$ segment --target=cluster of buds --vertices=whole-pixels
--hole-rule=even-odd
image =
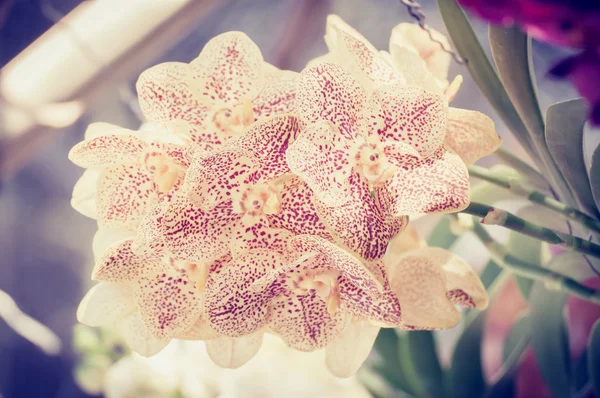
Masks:
[[[94,242],[96,264],[91,278],[98,282],[84,298],[78,310],[78,319],[89,326],[115,325],[131,349],[147,357],[161,351],[172,339],[204,340],[210,357],[220,366],[235,368],[245,363],[259,350],[265,332],[278,336],[289,346],[300,351],[326,350],[326,363],[335,376],[348,377],[365,361],[380,327],[426,330],[450,328],[461,320],[455,305],[481,309],[487,307],[487,295],[479,279],[463,260],[440,248],[415,247],[384,256],[392,238],[401,239],[409,216],[460,211],[468,205],[470,189],[466,165],[496,150],[500,142],[491,119],[477,112],[454,108],[447,105],[460,86],[460,77],[448,83],[449,55],[427,42],[418,26],[400,25],[393,32],[389,52],[377,51],[367,40],[337,17],[329,16],[327,27],[328,54],[310,62],[302,72],[282,71],[264,62],[258,47],[243,33],[229,32],[212,39],[192,63],[163,63],[143,72],[137,83],[138,98],[148,124],[137,132],[101,123],[91,124],[83,141],[71,149],[70,160],[87,169],[75,188],[72,203],[77,210],[98,220],[99,230]]]

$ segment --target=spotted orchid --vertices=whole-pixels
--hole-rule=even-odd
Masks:
[[[410,243],[410,249],[390,250],[390,243],[415,232],[407,229],[409,215],[458,211],[469,203],[469,184],[464,159],[481,155],[480,146],[454,135],[463,152],[456,155],[448,137],[453,116],[462,121],[469,118],[449,109],[443,79],[415,78],[413,84],[390,60],[392,55],[381,55],[347,25],[330,18],[327,40],[331,47],[343,51],[348,62],[320,62],[299,74],[279,70],[265,63],[256,45],[240,32],[225,33],[210,41],[192,63],[165,63],[152,68],[140,75],[137,86],[141,108],[153,131],[136,132],[104,124],[91,125],[84,141],[74,147],[69,156],[77,164],[88,169],[75,191],[73,203],[80,211],[98,219],[100,229],[94,241],[96,264],[91,278],[99,283],[86,294],[78,310],[78,320],[91,326],[115,324],[132,349],[143,355],[153,355],[174,339],[205,340],[208,354],[219,366],[235,368],[245,364],[259,350],[265,333],[278,335],[288,346],[301,351],[324,349],[327,366],[338,377],[348,377],[356,372],[368,355],[380,328],[439,329],[454,326],[461,318],[454,305],[484,309],[488,300],[480,281],[462,260],[443,250]],[[424,66],[418,40],[405,45],[414,60]],[[367,46],[369,59],[360,57],[360,45]],[[486,118],[472,131],[489,129]],[[464,124],[459,130],[471,137]]]
[[[70,160],[76,164],[87,169],[74,188],[72,200],[72,206],[85,215],[97,219],[100,228],[135,231],[142,216],[154,205],[163,199],[168,201],[181,183],[190,161],[188,150],[188,130],[185,123],[168,123],[162,126],[148,126],[138,132],[105,123],[93,123],[86,132],[85,140],[74,146],[69,154]]]
[[[172,62],[162,63],[143,72],[139,78],[136,85],[141,108],[148,121],[157,123],[182,119],[190,124],[192,132],[192,140],[205,149],[213,149],[233,137],[239,136],[246,132],[251,124],[261,118],[292,112],[294,105],[296,72],[280,70],[264,62],[260,50],[253,41],[242,32],[229,32],[220,35],[209,41],[197,58],[188,64]]]
[[[439,32],[431,31],[433,37],[438,43],[431,41],[427,33],[417,26],[409,24],[400,24],[393,29],[390,41],[389,52],[377,51],[373,45],[358,32],[336,15],[330,15],[327,20],[327,32],[325,39],[330,51],[326,57],[315,60],[309,65],[314,65],[324,61],[341,65],[357,79],[368,93],[382,86],[402,86],[417,87],[450,100],[454,98],[463,79],[458,75],[451,83],[447,83],[450,62],[450,55],[443,50],[449,48],[447,39]],[[447,148],[458,155],[468,165],[475,163],[478,159],[495,151],[500,146],[500,140],[494,128],[494,124],[490,118],[479,112],[450,107],[444,102],[446,116],[445,133],[442,141]],[[397,96],[403,96],[400,89]]]

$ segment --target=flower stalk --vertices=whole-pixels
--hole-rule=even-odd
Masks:
[[[550,229],[534,224],[503,210],[479,203],[473,201],[466,209],[461,212],[482,218],[481,223],[489,225],[499,225],[504,227],[538,239],[548,243],[558,245],[570,250],[577,251],[595,257],[600,258],[600,245],[591,242],[571,235]]]
[[[600,222],[582,212],[527,186],[518,180],[504,177],[496,174],[485,168],[473,165],[468,167],[470,176],[489,182],[507,189],[515,194],[526,198],[532,202],[538,204],[562,215],[566,218],[575,221],[596,232],[600,232]]]
[[[504,163],[511,167],[525,177],[535,186],[542,191],[549,191],[550,187],[547,180],[544,176],[505,147],[501,146],[494,154],[496,156]]]
[[[585,286],[573,279],[522,260],[508,252],[504,246],[492,238],[482,225],[473,222],[472,230],[489,251],[492,257],[498,265],[509,270],[515,274],[529,279],[543,281],[546,287],[553,290],[562,290],[570,294],[595,303],[600,304],[600,291],[595,290]]]

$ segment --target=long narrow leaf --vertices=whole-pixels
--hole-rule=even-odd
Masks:
[[[594,152],[591,161],[591,165],[589,170],[590,184],[594,200],[595,200],[596,205],[600,210],[600,146]]]
[[[403,374],[415,396],[420,397],[445,397],[445,392],[443,381],[443,373],[437,357],[433,335],[431,331],[412,331],[410,332],[398,330],[398,351],[397,353],[400,364],[399,371]]]
[[[564,176],[580,207],[591,215],[597,215],[598,213],[590,187],[590,183],[584,160],[583,141],[584,124],[587,118],[587,111],[585,103],[582,99],[576,99],[555,104],[549,107],[547,111],[545,138],[550,152],[560,170]]]
[[[503,363],[506,365],[513,355],[520,355],[529,341],[531,334],[531,322],[527,313],[525,313],[514,323],[504,342],[503,353]]]
[[[386,328],[382,328],[375,342],[375,349],[381,360],[374,366],[374,370],[380,374],[393,388],[415,395],[414,391],[411,386],[408,379],[402,370],[400,360],[398,359],[399,345],[399,340],[396,332],[392,329]]]
[[[466,60],[469,71],[475,82],[507,126],[512,132],[522,146],[535,156],[532,143],[525,126],[494,69],[491,64],[473,30],[467,17],[455,0],[438,0],[440,11],[449,34],[458,53]]]
[[[569,347],[567,334],[563,316],[563,309],[567,296],[564,292],[547,290],[541,282],[536,282],[532,288],[530,301],[532,326],[535,331],[532,336],[532,344],[539,369],[546,383],[556,397],[567,397],[571,395],[571,372],[569,364]]]
[[[538,103],[535,87],[529,69],[528,37],[517,27],[489,26],[489,39],[493,57],[502,83],[511,101],[514,105],[520,117],[530,133],[540,136],[544,135],[544,121]]]
[[[548,386],[555,396],[569,396],[573,391],[568,339],[567,332],[563,316],[563,311],[567,295],[561,291],[547,290],[542,282],[536,282],[533,287],[530,298],[530,313],[533,331],[532,342],[537,362],[542,375]],[[584,256],[575,252],[567,252],[553,258],[547,267],[556,273],[566,275],[580,282],[595,275]]]
[[[600,397],[600,319],[594,325],[590,334],[588,342],[588,367],[589,377],[592,382],[595,396]]]
[[[489,31],[490,44],[494,60],[502,83],[510,99],[514,105],[521,119],[527,128],[533,148],[542,160],[542,170],[546,171],[554,187],[563,199],[572,206],[576,206],[573,196],[563,176],[547,148],[544,136],[545,127],[538,103],[531,63],[531,38],[527,37],[518,27],[498,27],[490,26]]]
[[[449,372],[449,377],[451,381],[451,386],[452,396],[456,398],[469,397],[483,397],[486,389],[486,385],[482,369],[481,354],[481,346],[485,316],[485,312],[481,312],[476,315],[464,330],[455,347]]]

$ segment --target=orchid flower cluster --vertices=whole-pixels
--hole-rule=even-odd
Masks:
[[[389,52],[379,51],[337,16],[329,16],[325,39],[330,53],[311,62],[301,73],[280,70],[264,61],[258,47],[242,32],[228,32],[212,39],[192,63],[162,63],[143,72],[137,83],[140,106],[148,122],[138,132],[99,122],[89,126],[84,140],[72,149],[69,159],[87,170],[75,187],[72,202],[77,210],[98,220],[99,230],[93,245],[97,260],[91,278],[99,282],[85,296],[78,310],[78,320],[90,326],[115,325],[130,348],[145,356],[157,354],[173,339],[204,340],[210,357],[220,366],[235,368],[247,362],[259,350],[265,332],[278,336],[289,346],[302,352],[325,348],[327,366],[337,377],[351,376],[365,360],[381,327],[415,330],[443,329],[455,326],[461,318],[456,306],[481,309],[487,307],[487,294],[479,278],[463,260],[443,249],[414,244],[400,252],[389,250],[391,239],[404,241],[409,216],[462,211],[470,202],[467,165],[496,150],[500,143],[492,121],[481,113],[448,106],[460,86],[461,77],[448,82],[449,57],[416,26],[401,23],[392,33]]]

